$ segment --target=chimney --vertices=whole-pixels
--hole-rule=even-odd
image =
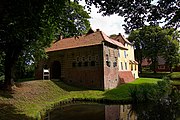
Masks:
[[[59,40],[62,40],[63,38],[63,36],[61,35],[59,35]]]
[[[101,29],[96,29],[97,32],[101,31],[99,30]]]

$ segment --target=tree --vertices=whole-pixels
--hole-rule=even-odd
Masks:
[[[179,36],[178,32],[176,30],[174,33],[173,31],[171,35],[166,34],[168,35],[165,36],[165,38],[167,42],[165,46],[165,50],[162,55],[165,60],[167,65],[169,66],[170,70],[170,72],[173,72],[172,69],[174,67],[180,63],[180,58],[179,49],[180,51],[178,40],[176,36],[178,35]]]
[[[95,6],[99,8],[99,12],[103,13],[103,15],[108,15],[117,14],[125,18],[124,20],[126,23],[124,26],[127,33],[129,33],[133,30],[139,28],[140,28],[148,24],[153,25],[157,25],[160,23],[164,22],[166,27],[173,27],[177,29],[180,25],[180,1],[178,0],[132,0],[85,0],[88,8],[90,9],[90,5],[94,4]],[[77,1],[79,0],[75,0]]]
[[[5,82],[4,84],[5,88],[10,88],[13,84],[13,79],[15,66],[20,56],[21,57],[35,59],[39,59],[45,55],[44,48],[48,47],[58,34],[60,33],[65,36],[68,35],[72,36],[74,35],[78,35],[86,31],[89,27],[89,23],[88,21],[89,15],[84,11],[82,6],[78,5],[67,0],[30,0],[26,1],[22,0],[14,1],[16,0],[10,0],[8,1],[1,1],[0,18],[0,52],[4,52],[5,56],[4,68],[5,72]]]
[[[128,40],[133,43],[134,43],[135,50],[134,50],[136,62],[137,60],[139,64],[138,65],[138,69],[141,74],[142,72],[142,66],[141,66],[144,55],[143,54],[144,45],[143,40],[139,34],[139,31],[141,30],[136,30],[132,31],[128,37]]]
[[[0,78],[3,74],[4,76],[4,53],[2,52],[0,52]]]
[[[136,48],[135,52],[137,56],[136,57],[136,58],[140,64],[141,63],[143,58],[146,58],[150,60],[151,61],[152,69],[154,72],[155,74],[158,62],[158,56],[162,56],[167,62],[170,67],[172,67],[172,64],[176,63],[174,61],[178,54],[178,49],[179,47],[177,43],[177,39],[173,38],[174,29],[162,29],[161,27],[157,26],[146,26],[134,31],[132,31],[128,39],[132,42],[134,42],[135,48]]]
[[[162,33],[162,28],[161,28],[157,26],[146,26],[140,31],[140,35],[144,38],[143,42],[144,40],[144,54],[145,58],[146,58],[150,59],[152,67],[152,71],[153,70],[155,74],[156,72],[156,71],[158,63],[158,56],[162,53],[163,49],[163,46],[165,42],[163,39],[164,39],[165,34]]]

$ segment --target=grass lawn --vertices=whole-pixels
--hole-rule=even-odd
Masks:
[[[180,72],[172,72],[174,73],[170,73],[168,76],[173,80],[180,80]]]
[[[129,93],[129,87],[136,85],[147,84],[155,84],[161,79],[149,78],[140,78],[131,83],[126,84],[122,85],[117,88],[110,90],[103,91],[97,90],[89,90],[82,88],[69,86],[61,82],[46,80],[39,80],[35,81],[23,82],[19,83],[12,93],[1,91],[0,92],[0,119],[7,120],[15,120],[19,119],[23,120],[40,119],[42,113],[43,115],[47,109],[51,109],[53,106],[61,101],[73,98],[81,98],[98,99],[105,98],[103,99],[116,100],[130,100]]]

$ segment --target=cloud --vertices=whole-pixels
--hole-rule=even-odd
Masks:
[[[108,35],[121,33],[122,34],[128,36],[125,33],[125,32],[122,25],[124,24],[124,18],[117,15],[106,16],[102,16],[102,14],[101,13],[97,13],[98,9],[96,8],[94,7],[96,6],[91,6],[91,14],[90,12],[91,19],[89,19],[91,26],[92,29],[94,30],[99,29],[104,32],[104,33]],[[85,2],[84,1],[80,1],[80,4],[84,6],[85,4]]]

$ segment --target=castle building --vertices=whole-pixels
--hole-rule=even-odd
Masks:
[[[134,79],[138,78],[138,63],[134,59],[134,48],[132,44],[125,38],[121,34],[117,35],[114,39],[109,37],[103,32],[98,29],[95,32],[91,30],[85,35],[74,37],[61,39],[53,43],[50,47],[45,50],[48,56],[48,60],[42,60],[38,65],[36,72],[36,79],[42,79],[43,75],[42,71],[45,66],[50,69],[50,79],[60,79],[66,83],[74,85],[81,86],[93,89],[102,89],[102,90],[115,88],[121,84],[133,81]]]

